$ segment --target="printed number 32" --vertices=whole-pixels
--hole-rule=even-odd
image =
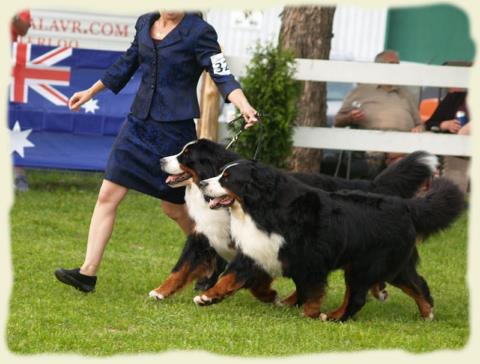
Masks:
[[[220,74],[229,71],[228,64],[227,66],[226,62],[216,62],[214,65],[214,72]]]

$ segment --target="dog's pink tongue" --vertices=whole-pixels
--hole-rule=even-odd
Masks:
[[[220,202],[221,201],[221,197],[217,197],[209,201],[209,208],[213,208],[217,207],[217,206]]]
[[[175,181],[175,177],[173,175],[169,175],[166,180],[165,182],[168,184]]]

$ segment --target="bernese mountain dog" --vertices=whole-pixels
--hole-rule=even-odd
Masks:
[[[194,302],[201,306],[217,302],[243,287],[247,287],[257,296],[267,301],[275,299],[275,293],[270,287],[273,278],[281,275],[292,278],[296,286],[296,303],[304,305],[303,314],[308,317],[346,321],[357,313],[365,304],[367,291],[378,282],[387,282],[401,289],[417,303],[422,319],[433,319],[433,302],[427,282],[415,269],[419,258],[416,246],[417,233],[427,236],[447,227],[460,215],[464,208],[464,196],[455,184],[445,178],[436,178],[424,196],[407,199],[391,196],[354,191],[329,192],[309,186],[274,168],[250,161],[238,161],[226,165],[220,174],[199,183],[203,193],[211,199],[210,207],[229,206],[231,214],[231,233],[238,251],[215,286],[195,297]],[[329,314],[321,314],[321,306],[329,273],[340,268],[345,269],[346,295],[344,303],[340,308]]]
[[[209,277],[208,285],[204,290],[210,288],[217,280],[225,265],[225,261],[231,261],[237,252],[230,235],[230,215],[227,209],[210,209],[198,186],[200,181],[217,175],[223,165],[241,158],[238,154],[226,149],[221,145],[205,139],[200,139],[186,144],[180,153],[164,158],[160,161],[162,169],[168,174],[167,183],[173,188],[186,186],[185,200],[189,213],[195,224],[195,231],[188,236],[182,252],[169,277],[157,288],[150,292],[149,296],[161,300],[173,294],[194,280]],[[415,152],[385,170],[374,181],[358,180],[347,180],[319,174],[289,173],[293,177],[309,185],[329,191],[344,189],[355,189],[409,197],[413,196],[421,184],[430,178],[436,166],[436,157],[424,152]],[[373,286],[372,293],[377,299],[384,300],[387,296],[384,284]],[[285,305],[295,303],[295,293],[285,301]]]

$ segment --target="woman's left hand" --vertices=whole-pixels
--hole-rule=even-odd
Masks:
[[[257,112],[252,106],[248,104],[247,106],[241,109],[241,113],[244,118],[246,123],[244,128],[247,129],[252,126],[256,124],[258,121],[258,117],[257,119],[258,114]]]
[[[250,104],[244,94],[241,88],[237,88],[231,92],[228,96],[229,101],[231,101],[240,111],[245,120],[246,124],[245,125],[245,129],[246,129],[254,125],[258,122],[258,113]]]

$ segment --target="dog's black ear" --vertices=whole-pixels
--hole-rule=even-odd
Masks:
[[[273,169],[273,168],[260,165],[256,162],[253,162],[254,166],[252,169],[252,182],[256,184],[258,188],[265,192],[269,192],[272,193],[276,185],[278,172]]]
[[[245,203],[253,203],[261,199],[264,203],[268,203],[274,201],[276,192],[275,185],[277,176],[275,172],[272,168],[263,166],[255,162],[251,162],[250,176],[249,181],[244,187],[244,197]]]

